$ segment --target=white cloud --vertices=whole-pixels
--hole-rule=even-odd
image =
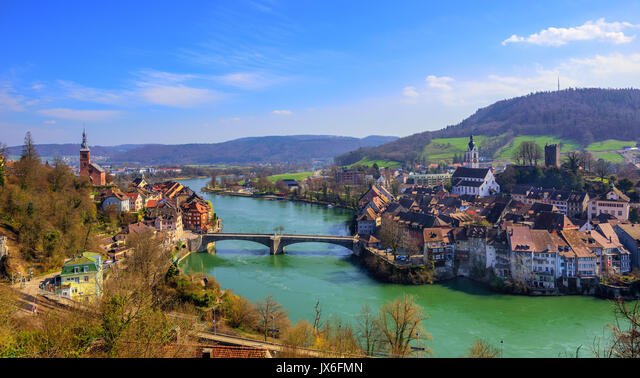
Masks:
[[[24,107],[22,103],[24,99],[20,96],[15,94],[7,87],[0,87],[0,112],[5,111],[20,112],[24,111]]]
[[[636,86],[640,83],[640,53],[624,54],[617,53],[608,55],[597,55],[585,58],[572,58],[551,67],[545,67],[537,65],[530,68],[523,73],[510,75],[500,74],[490,74],[482,78],[465,80],[452,78],[447,76],[439,77],[431,75],[426,78],[424,88],[406,87],[404,91],[409,91],[414,104],[419,103],[436,102],[448,107],[462,109],[469,112],[480,106],[485,106],[499,100],[525,95],[531,92],[556,90],[559,78],[561,88],[574,87],[590,87],[621,88]]]
[[[631,42],[635,37],[635,35],[630,36],[625,34],[622,30],[637,28],[640,26],[626,22],[606,22],[603,17],[595,21],[587,21],[582,25],[575,27],[564,28],[550,27],[539,32],[532,34],[527,37],[523,37],[515,34],[502,42],[502,46],[511,43],[527,43],[545,46],[561,46],[573,41],[578,41],[597,40],[610,42],[616,44],[622,44]]]
[[[57,121],[55,120],[47,120],[43,121],[44,124],[49,125],[53,125],[57,123]]]
[[[59,80],[56,82],[64,94],[65,97],[80,101],[105,104],[124,104],[130,101],[131,93],[127,91],[119,90],[111,90],[88,87],[71,81]]]
[[[112,119],[120,115],[120,111],[110,110],[82,110],[66,108],[52,108],[50,109],[42,109],[38,111],[39,114],[55,118],[79,121],[102,121]]]
[[[144,82],[178,83],[182,83],[195,78],[199,77],[199,75],[193,74],[171,73],[171,72],[152,70],[143,70],[136,73],[139,79]]]
[[[207,89],[190,87],[182,85],[173,86],[165,85],[148,85],[144,84],[139,92],[147,102],[158,105],[184,108],[191,107],[217,101],[222,96],[213,91]]]
[[[608,55],[598,55],[587,58],[574,58],[560,65],[559,69],[566,72],[570,75],[583,78],[583,82],[589,85],[596,85],[608,87],[615,86],[624,87],[637,86],[640,81],[640,53],[624,54],[616,53]]]
[[[281,83],[289,79],[286,78],[261,72],[237,72],[215,77],[212,79],[224,85],[247,90],[255,90],[264,88]]]
[[[419,96],[419,94],[416,88],[412,86],[405,86],[403,90],[403,96],[407,97],[408,98],[413,99]]]
[[[433,75],[429,75],[425,80],[426,80],[427,84],[430,88],[440,89],[441,90],[451,90],[451,86],[450,85],[454,80],[453,78],[445,76],[441,77],[438,77]]]
[[[293,114],[294,113],[290,110],[274,110],[273,109],[272,114],[277,115],[289,116]]]
[[[40,91],[46,88],[46,85],[40,82],[36,82],[32,84],[31,89],[35,91]]]

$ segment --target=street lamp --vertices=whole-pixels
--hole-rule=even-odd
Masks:
[[[275,327],[275,315],[272,315],[272,328],[268,329],[269,332],[271,332],[271,336],[274,340],[279,331],[279,329]],[[265,340],[266,342],[266,339]]]

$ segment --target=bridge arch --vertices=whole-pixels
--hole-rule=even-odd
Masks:
[[[357,239],[349,236],[313,235],[286,235],[256,234],[221,233],[211,233],[202,236],[202,245],[206,246],[211,243],[228,240],[243,241],[248,241],[261,244],[269,248],[271,254],[279,254],[284,253],[284,247],[295,244],[304,243],[321,243],[337,245],[344,247],[353,251],[357,243]]]

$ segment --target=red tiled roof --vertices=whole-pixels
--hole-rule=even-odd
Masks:
[[[580,231],[576,230],[562,230],[561,234],[564,239],[571,248],[577,257],[596,257],[593,253],[583,241],[580,234]]]
[[[134,192],[132,193],[125,193],[127,197],[128,197],[135,200],[138,198],[139,194],[140,193]]]
[[[449,232],[452,230],[448,228],[424,228],[423,231],[423,237],[425,242],[434,242],[436,241],[448,244],[450,243]]]

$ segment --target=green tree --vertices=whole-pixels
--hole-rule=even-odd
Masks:
[[[623,178],[623,179],[618,181],[617,186],[620,189],[625,192],[626,192],[633,188],[633,182],[627,178]]]
[[[580,153],[575,151],[570,151],[572,152],[568,152],[566,156],[566,160],[564,164],[565,168],[576,174],[583,163],[581,154]]]

